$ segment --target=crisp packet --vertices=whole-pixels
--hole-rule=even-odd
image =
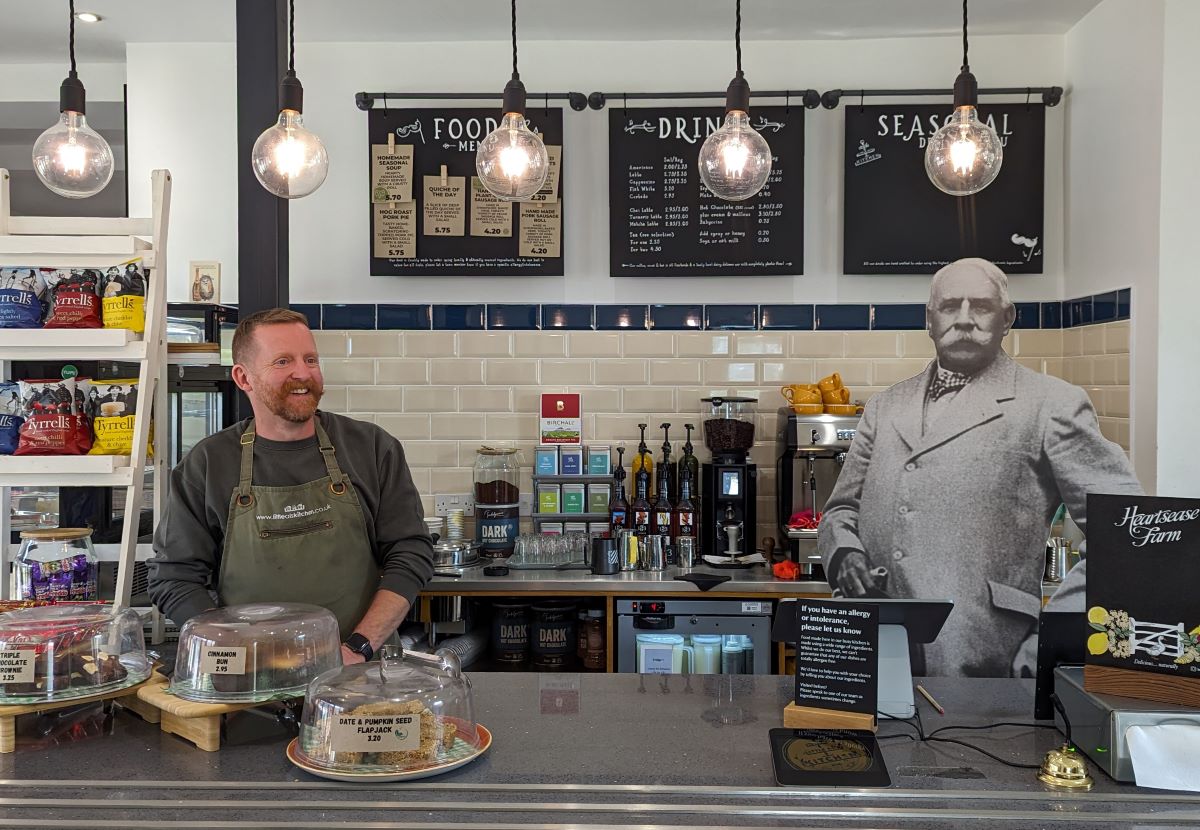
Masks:
[[[107,328],[122,328],[137,332],[144,332],[144,324],[146,288],[146,274],[139,259],[120,266],[109,267],[105,272],[101,294],[102,298],[103,326]]]

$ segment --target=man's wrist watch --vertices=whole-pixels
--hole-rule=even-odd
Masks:
[[[345,640],[344,645],[351,651],[362,656],[365,661],[370,661],[374,655],[374,651],[368,638],[359,633],[353,633]]]

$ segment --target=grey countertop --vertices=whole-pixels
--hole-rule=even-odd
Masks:
[[[674,578],[681,572],[673,568],[661,572],[633,571],[607,575],[592,574],[589,570],[537,570],[511,569],[505,576],[488,576],[483,573],[483,566],[462,569],[458,578],[435,576],[426,588],[426,592],[476,592],[535,593],[540,591],[577,592],[582,594],[625,593],[701,592],[694,584]],[[728,576],[730,580],[711,589],[708,594],[726,593],[735,595],[756,594],[791,595],[808,593],[827,596],[831,593],[828,583],[821,581],[777,580],[765,566],[756,566],[744,569],[717,569],[701,565],[693,570],[697,573]]]
[[[891,789],[781,789],[774,784],[767,730],[781,725],[781,710],[792,696],[792,678],[768,676],[675,676],[473,673],[477,719],[495,734],[492,750],[469,765],[435,779],[404,784],[360,785],[322,781],[296,769],[284,757],[287,736],[274,722],[249,712],[230,717],[225,747],[207,754],[121,711],[111,734],[44,749],[25,747],[0,758],[0,827],[127,828],[423,828],[489,830],[520,827],[601,829],[615,826],[913,828],[1119,828],[1200,827],[1200,796],[1147,790],[1115,782],[1093,768],[1097,789],[1087,794],[1050,793],[1035,781],[1033,771],[1010,768],[961,746],[914,742],[908,724],[885,721],[880,728]],[[925,683],[948,711],[942,718],[921,703],[924,728],[1031,720],[1033,681],[930,678]],[[1053,729],[1004,727],[956,734],[1014,762],[1034,763],[1061,739]]]

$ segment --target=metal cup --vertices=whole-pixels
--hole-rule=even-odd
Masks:
[[[645,546],[645,552],[644,569],[650,571],[662,571],[666,570],[667,557],[666,552],[668,539],[660,535],[651,535],[644,538]]]
[[[591,563],[591,571],[595,574],[614,574],[620,571],[621,561],[618,545],[619,539],[601,537],[592,540]]]
[[[676,562],[679,569],[685,571],[689,571],[695,568],[697,564],[697,546],[695,537],[687,536],[681,536],[676,539]]]
[[[618,546],[621,571],[636,571],[639,566],[639,550],[638,537],[634,532],[627,530],[620,530],[618,534]]]
[[[1062,582],[1068,570],[1068,555],[1070,551],[1070,545],[1068,541],[1060,537],[1053,537],[1048,540],[1043,581],[1052,584],[1057,584]]]

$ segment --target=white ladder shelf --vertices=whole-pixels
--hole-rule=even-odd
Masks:
[[[166,487],[167,390],[163,377],[166,364],[166,254],[171,178],[167,170],[154,170],[151,176],[152,216],[148,218],[11,217],[8,170],[0,169],[0,266],[107,268],[139,257],[147,270],[144,335],[120,329],[62,330],[0,330],[0,377],[10,379],[13,360],[118,361],[139,363],[138,388],[151,408],[138,407],[152,416],[135,418],[132,456],[0,456],[0,598],[9,596],[11,563],[11,486],[101,486],[126,488],[122,538],[119,549],[115,605],[126,608],[130,604],[146,469],[154,472],[154,525],[160,520]],[[143,467],[136,459],[147,459],[152,420],[155,424],[152,455]]]

